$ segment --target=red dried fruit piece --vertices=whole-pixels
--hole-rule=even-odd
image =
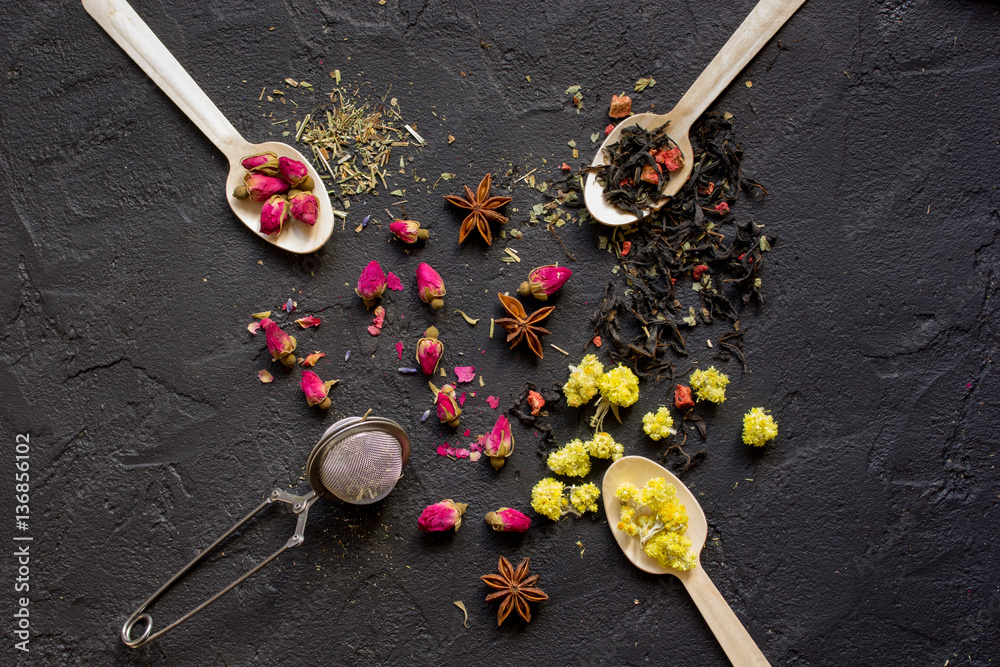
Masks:
[[[531,407],[531,415],[537,416],[546,403],[545,399],[537,392],[533,390],[530,390],[527,396],[527,402]]]
[[[608,115],[613,118],[624,118],[632,114],[632,99],[624,94],[620,96],[613,94]]]
[[[691,388],[684,385],[678,384],[675,389],[674,400],[675,407],[679,409],[684,410],[694,407],[695,403],[692,397]]]

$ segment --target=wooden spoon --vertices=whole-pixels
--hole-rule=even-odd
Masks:
[[[232,209],[240,220],[254,233],[266,241],[294,253],[309,253],[323,247],[333,231],[333,211],[323,183],[315,169],[303,155],[290,146],[277,142],[251,144],[242,137],[125,0],[81,0],[84,8],[139,66],[227,158],[231,167],[226,186],[226,195]],[[240,163],[242,158],[265,150],[306,163],[315,186],[313,193],[319,201],[318,221],[311,227],[290,219],[284,224],[281,232],[268,236],[259,232],[261,203],[236,199],[232,194],[237,185],[242,185],[245,172]]]
[[[591,165],[600,166],[607,164],[606,147],[617,142],[623,129],[634,124],[649,130],[657,129],[669,121],[668,133],[681,149],[685,162],[682,168],[670,174],[669,181],[663,185],[661,198],[651,208],[658,209],[680,190],[689,178],[693,167],[692,150],[689,134],[692,124],[698,118],[777,31],[806,0],[761,0],[755,7],[673,109],[665,115],[642,113],[625,118],[606,138]],[[587,178],[584,194],[586,205],[593,217],[606,225],[617,226],[629,224],[639,219],[636,215],[618,208],[607,202],[595,173],[591,172]]]
[[[654,574],[671,574],[679,578],[686,588],[733,665],[764,666],[769,664],[739,620],[701,566],[700,554],[707,537],[707,522],[703,511],[694,496],[681,481],[663,467],[645,457],[629,456],[620,459],[609,467],[603,478],[602,492],[606,516],[613,535],[629,560],[642,570]],[[677,497],[686,508],[689,518],[685,535],[692,542],[692,549],[697,551],[697,565],[688,572],[663,567],[643,551],[638,540],[617,529],[621,505],[615,494],[618,487],[627,481],[639,488],[655,477],[662,477],[676,487]]]

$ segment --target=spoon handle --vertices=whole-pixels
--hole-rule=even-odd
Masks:
[[[245,142],[236,130],[128,3],[123,0],[81,0],[84,8],[154,82],[198,127],[212,143],[232,160],[239,157],[234,155]]]
[[[684,118],[677,125],[685,124],[685,131],[725,89],[748,63],[806,0],[761,0],[754,8],[680,100],[674,110],[678,118]]]
[[[685,573],[680,577],[699,610],[732,664],[736,667],[750,666],[755,667],[769,667],[769,663],[700,564],[696,568]]]

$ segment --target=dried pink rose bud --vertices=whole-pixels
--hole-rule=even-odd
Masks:
[[[514,443],[509,421],[504,415],[500,415],[485,443],[483,453],[491,458],[491,463],[495,470],[499,470],[505,463],[505,458],[511,454]]]
[[[425,375],[433,375],[442,356],[444,347],[442,342],[438,338],[438,330],[432,326],[425,331],[425,337],[419,339],[416,348],[416,357],[421,369]]]
[[[437,393],[435,400],[435,407],[437,416],[441,422],[453,427],[457,427],[459,423],[462,410],[456,398],[454,386],[449,384],[441,388]]]
[[[420,222],[413,220],[397,220],[389,224],[390,231],[401,241],[408,244],[414,244],[421,240],[426,240],[429,236],[429,232],[421,227]]]
[[[444,304],[442,297],[446,294],[446,292],[442,278],[431,266],[425,263],[420,263],[416,269],[416,274],[418,289],[418,293],[421,300],[430,305],[433,309],[438,310],[442,308]]]
[[[314,371],[303,371],[300,383],[301,388],[304,393],[309,406],[317,406],[323,409],[328,409],[331,405],[331,401],[328,395],[332,385],[336,384],[337,380],[324,382]]]
[[[265,330],[267,347],[274,361],[279,360],[286,366],[291,367],[295,362],[294,352],[296,348],[296,339],[282,331],[276,323],[269,318],[263,318],[260,323],[261,327]]]
[[[525,514],[512,508],[502,507],[494,512],[489,512],[485,517],[486,522],[496,531],[501,532],[526,532],[531,525],[531,519]]]
[[[540,300],[546,300],[563,286],[572,275],[572,271],[568,268],[550,265],[535,268],[529,274],[528,281],[522,283],[517,290],[519,295],[526,296],[531,295]]]
[[[259,202],[265,201],[277,194],[281,194],[287,192],[290,186],[284,179],[277,177],[264,174],[254,173],[248,173],[244,178],[244,185],[248,193],[251,200]]]
[[[268,151],[246,157],[241,160],[241,164],[243,168],[251,172],[264,174],[277,177],[279,164],[277,155],[274,152]]]
[[[275,234],[281,231],[282,226],[287,219],[289,211],[289,201],[279,194],[271,197],[264,203],[261,211],[260,222],[260,232],[266,235],[270,235]]]
[[[314,226],[318,218],[319,201],[316,196],[308,192],[296,190],[289,192],[290,216],[308,226]]]
[[[282,156],[278,160],[278,175],[286,181],[293,187],[297,187],[309,177],[308,167],[303,162]]]
[[[462,517],[467,508],[467,503],[455,503],[450,498],[427,506],[421,514],[418,520],[418,529],[423,532],[435,532],[451,530],[457,530],[461,524]]]
[[[366,306],[370,308],[383,293],[387,285],[387,277],[377,261],[372,260],[364,269],[359,277],[356,292],[363,300]]]

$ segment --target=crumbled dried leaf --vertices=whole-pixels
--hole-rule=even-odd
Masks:
[[[270,317],[272,311],[268,310],[269,311],[265,311],[252,314],[252,317],[259,320]]]
[[[463,602],[459,600],[454,602],[454,603],[459,609],[463,611],[464,617],[463,623],[466,628],[469,628],[467,623],[468,619],[468,613],[466,608]]]
[[[652,77],[647,78],[641,78],[636,81],[634,87],[634,92],[642,92],[645,88],[654,86],[656,82]]]
[[[461,315],[468,324],[473,325],[477,324],[480,318],[473,318],[461,310],[453,311]]]

